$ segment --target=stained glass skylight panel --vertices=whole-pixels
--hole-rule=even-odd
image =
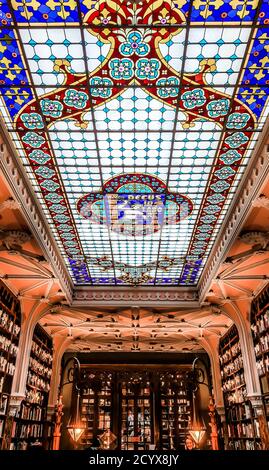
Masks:
[[[0,110],[56,241],[75,284],[102,285],[158,285],[177,286],[197,284],[255,145],[268,114],[268,22],[268,1],[224,0],[141,1],[127,0],[106,1],[86,0],[12,0],[1,2],[0,71],[1,99]]]

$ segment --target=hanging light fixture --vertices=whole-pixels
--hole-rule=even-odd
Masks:
[[[203,440],[206,434],[206,427],[203,418],[199,416],[199,412],[197,408],[197,402],[196,397],[197,387],[192,393],[192,397],[193,407],[192,405],[193,412],[192,421],[188,429],[189,433],[197,446],[199,447],[199,446]]]
[[[77,389],[77,393],[75,406],[74,407],[72,411],[71,409],[71,414],[67,427],[67,429],[70,435],[74,442],[77,442],[80,438],[84,432],[86,428],[85,423],[81,422],[80,409],[80,394],[79,389]]]

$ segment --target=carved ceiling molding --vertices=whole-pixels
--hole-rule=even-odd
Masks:
[[[0,213],[7,209],[12,210],[20,209],[21,207],[21,205],[16,201],[12,198],[11,197],[0,203]]]
[[[260,196],[252,201],[252,206],[255,207],[260,208],[264,208],[269,210],[269,198],[262,194]]]
[[[0,167],[7,182],[14,196],[14,198],[18,203],[29,227],[33,235],[37,241],[43,253],[47,258],[55,274],[68,301],[71,302],[72,298],[72,284],[69,275],[63,262],[53,242],[34,197],[30,190],[19,163],[15,156],[15,151],[11,142],[0,121],[0,130],[2,137],[5,142],[0,144]]]
[[[28,232],[19,230],[0,230],[0,241],[9,247],[11,247],[16,246],[21,247],[26,243],[32,239],[32,235]]]
[[[108,288],[104,289],[97,288],[94,290],[91,288],[78,289],[80,288],[74,290],[73,301],[72,306],[86,306],[95,305],[106,306],[110,305],[113,306],[122,305],[133,306],[130,304],[139,302],[140,306],[145,305],[156,306],[166,305],[164,306],[190,307],[199,308],[199,302],[198,291],[195,289],[180,289],[174,290],[173,288],[161,289],[156,288],[149,289],[145,288],[139,289],[121,289],[119,288],[112,290]]]
[[[238,190],[234,198],[234,202],[231,207],[227,215],[219,236],[216,240],[203,274],[198,286],[200,295],[201,302],[204,300],[208,293],[211,283],[215,276],[220,266],[227,256],[229,250],[233,244],[242,228],[243,224],[252,208],[252,201],[256,199],[260,192],[261,188],[269,174],[269,169],[268,146],[267,147],[269,124],[269,118],[264,128],[253,152],[250,165],[245,175],[242,180]]]
[[[267,245],[269,241],[269,232],[257,231],[245,231],[240,234],[238,238],[244,243],[253,247],[258,245],[262,247],[262,248],[266,248]]]

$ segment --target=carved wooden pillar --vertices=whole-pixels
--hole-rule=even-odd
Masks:
[[[54,421],[53,441],[52,450],[58,450],[60,449],[60,445],[61,431],[62,423],[63,409],[62,396],[60,396],[55,407],[55,412],[53,421]]]
[[[209,426],[210,424],[211,430],[211,436],[212,450],[219,450],[218,435],[218,428],[216,418],[214,401],[211,395],[210,397],[209,406],[208,406],[210,421]]]

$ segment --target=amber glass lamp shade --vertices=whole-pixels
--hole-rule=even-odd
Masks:
[[[206,429],[201,426],[196,426],[198,427],[192,427],[189,429],[189,433],[198,447],[200,444],[203,440],[206,433]]]
[[[198,447],[202,442],[206,434],[206,427],[203,420],[199,415],[198,411],[197,410],[197,403],[195,393],[193,393],[193,418],[192,422],[189,427],[188,431],[195,443]]]
[[[72,425],[73,424],[68,424],[67,429],[72,439],[76,442],[77,442],[82,435],[85,430],[85,428],[81,426],[81,423],[75,423]]]
[[[75,407],[72,411],[71,409],[71,414],[70,419],[67,426],[67,429],[71,437],[74,442],[78,442],[78,441],[84,432],[86,428],[85,424],[81,421],[80,412],[80,397],[79,392],[77,395]]]

